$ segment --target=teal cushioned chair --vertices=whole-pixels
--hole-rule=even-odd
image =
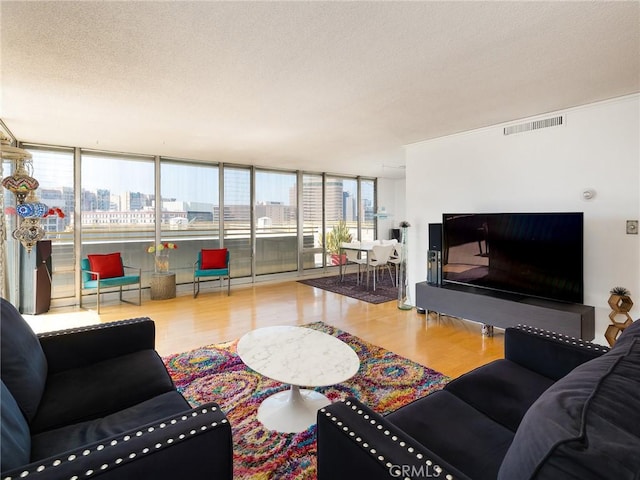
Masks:
[[[194,265],[193,289],[194,297],[195,299],[199,293],[200,285],[200,277],[219,277],[220,281],[220,285],[222,288],[224,276],[227,278],[227,294],[230,295],[230,254],[228,250],[226,252],[226,266],[223,268],[217,268],[205,269],[201,268],[202,264],[202,251],[198,252],[198,258]]]
[[[119,287],[119,297],[121,302],[134,304],[140,306],[141,304],[141,269],[129,266],[123,265],[123,270],[131,271],[132,274],[115,277],[100,279],[100,272],[91,271],[90,263],[88,257],[81,260],[82,282],[82,290],[97,289],[97,313],[100,314],[100,293],[103,288]],[[128,285],[134,285],[138,284],[138,301],[137,303],[123,299],[123,292],[122,287]],[[80,300],[80,305],[82,308],[82,294]],[[92,279],[93,275],[97,278]]]

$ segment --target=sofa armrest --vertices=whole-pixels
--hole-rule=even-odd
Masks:
[[[339,401],[319,410],[317,421],[317,467],[319,480],[337,480],[358,478],[377,479],[404,478],[427,478],[436,477],[449,480],[468,478],[411,437],[355,398],[351,396],[345,400]]]
[[[81,479],[99,477],[103,480],[136,480],[144,478],[163,479],[190,478],[233,479],[233,472],[231,427],[224,414],[215,403],[210,403],[108,439],[29,464],[12,471],[2,473],[3,480],[26,478],[37,480]]]
[[[77,368],[138,351],[155,348],[155,324],[151,319],[145,317],[125,320],[39,334],[38,337],[47,359],[49,372],[53,373],[73,368]]]
[[[602,355],[610,350],[608,347],[565,335],[524,325],[505,329],[505,358],[514,362],[530,370],[534,371],[552,379],[557,380],[563,377],[577,366]]]

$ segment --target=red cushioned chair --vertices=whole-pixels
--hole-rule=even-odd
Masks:
[[[81,260],[82,280],[82,285],[83,289],[97,289],[97,313],[100,313],[100,297],[101,289],[112,287],[119,287],[119,297],[121,302],[134,304],[140,306],[141,304],[141,269],[134,267],[124,265],[121,256],[119,252],[107,254],[91,254],[86,258]],[[123,286],[138,284],[138,301],[137,303],[123,299]],[[80,305],[82,308],[82,294],[80,300]],[[131,273],[125,275],[125,269]]]
[[[198,258],[194,265],[193,290],[195,299],[199,293],[201,277],[218,277],[220,280],[220,285],[222,288],[224,276],[227,278],[227,294],[230,295],[230,256],[229,251],[225,248],[220,249],[202,249],[198,254]]]

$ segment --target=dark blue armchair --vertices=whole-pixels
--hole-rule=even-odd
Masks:
[[[154,349],[155,327],[151,319],[141,318],[37,335],[31,329],[13,305],[0,298],[1,382],[0,387],[1,427],[1,479],[44,479],[99,478],[118,480],[149,478],[158,479],[192,478],[229,479],[233,478],[231,427],[223,412],[213,402],[193,409],[176,389],[160,357]]]

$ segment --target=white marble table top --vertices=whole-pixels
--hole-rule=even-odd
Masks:
[[[349,379],[358,371],[360,364],[359,359],[354,350],[345,343],[330,335],[310,328],[294,326],[275,326],[256,329],[244,335],[238,342],[237,351],[240,357],[245,364],[262,375],[277,381],[291,385],[316,387],[334,385]]]

